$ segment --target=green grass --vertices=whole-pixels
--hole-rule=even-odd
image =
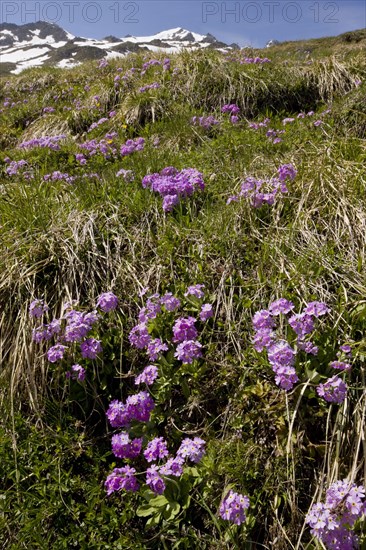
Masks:
[[[269,49],[272,62],[263,66],[230,64],[217,52],[184,53],[171,57],[176,74],[152,68],[118,91],[113,87],[117,68],[141,67],[143,59],[135,54],[99,70],[93,61],[71,70],[32,69],[0,81],[0,98],[21,103],[0,113],[1,142],[0,165],[0,329],[1,477],[5,480],[0,502],[1,542],[4,548],[180,548],[311,549],[317,547],[303,521],[308,508],[330,482],[349,476],[361,484],[366,482],[366,453],[362,430],[365,412],[365,249],[366,211],[365,82],[364,35],[360,31],[335,38],[284,44]],[[134,512],[141,503],[136,495],[106,497],[102,483],[111,470],[110,431],[103,416],[109,400],[134,391],[130,375],[142,368],[145,357],[129,348],[127,334],[136,321],[140,288],[181,293],[194,282],[204,283],[215,308],[215,322],[204,332],[205,360],[202,372],[190,378],[187,396],[176,386],[161,402],[157,426],[174,441],[184,433],[198,433],[208,441],[208,453],[193,484],[190,508],[182,508],[178,517],[145,528],[145,519]],[[279,296],[291,298],[299,309],[310,300],[325,300],[333,310],[317,334],[323,351],[305,369],[315,368],[324,375],[341,342],[354,341],[354,363],[350,377],[350,399],[341,407],[325,405],[310,390],[301,395],[301,385],[287,396],[274,385],[273,374],[263,355],[253,351],[251,316]],[[32,299],[43,296],[56,316],[65,300],[78,299],[81,305],[92,309],[98,294],[112,288],[121,300],[121,314],[112,331],[107,354],[101,359],[87,390],[65,381],[63,373],[46,361],[45,348],[32,342],[27,308]],[[193,167],[204,173],[205,191],[164,215],[159,197],[141,186],[141,178],[166,166]],[[247,176],[273,177],[279,165],[292,162],[299,171],[287,194],[273,206],[255,210],[244,200],[226,205],[227,198],[240,190],[240,182]],[[74,160],[78,142],[104,136],[107,131],[118,131],[118,143],[141,135],[147,141],[144,150],[122,159],[109,160],[95,154],[83,168]],[[222,492],[230,485],[250,495],[251,507],[246,526],[235,530],[216,518]],[[67,138],[59,151],[17,149],[21,141],[63,133]],[[285,129],[282,143],[274,145],[265,137],[265,128],[254,132],[247,124],[268,117],[272,128]],[[6,175],[5,157],[26,160],[34,179]],[[221,125],[209,133],[190,123],[192,116],[210,114],[222,119]],[[241,108],[241,122],[232,126],[220,111],[223,104],[235,101]],[[43,176],[56,170],[79,176],[74,184],[43,181]],[[114,175],[121,167],[135,171],[135,181],[129,184]],[[117,115],[87,135],[87,128],[113,109]],[[139,95],[139,87],[159,80],[161,88]],[[330,104],[331,110],[319,128],[312,124]],[[299,111],[316,110],[314,117],[296,118]],[[292,116],[297,120],[284,127],[281,119]],[[55,113],[42,115],[45,106],[55,106]],[[85,173],[99,173],[100,179],[81,177]],[[365,541],[365,524],[357,529]]]

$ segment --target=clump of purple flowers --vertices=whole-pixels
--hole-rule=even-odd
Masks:
[[[293,181],[295,178],[297,174],[297,170],[295,168],[292,164],[282,164],[278,169],[278,178],[280,181],[284,181],[288,180]]]
[[[202,305],[201,310],[199,316],[201,321],[205,321],[213,317],[213,309],[212,304],[207,303]]]
[[[24,170],[28,167],[28,163],[26,160],[22,159],[18,161],[13,160],[12,162],[8,157],[5,160],[9,166],[6,168],[6,172],[9,176],[13,175],[17,175],[19,171],[26,177],[26,176],[30,177],[32,175],[28,172],[24,172]]]
[[[266,58],[261,58],[257,56],[257,57],[252,58],[250,57],[243,57],[245,58],[240,61],[241,64],[259,64],[270,63],[271,61],[269,58],[265,57]]]
[[[80,365],[76,364],[71,367],[71,371],[67,371],[66,374],[66,378],[71,378],[75,380],[82,381],[84,381],[86,373],[84,368]]]
[[[47,355],[48,360],[52,363],[56,362],[62,359],[67,348],[66,346],[59,344],[57,344],[53,346],[48,350]]]
[[[184,458],[181,457],[177,455],[176,457],[170,457],[159,469],[160,474],[162,474],[166,476],[171,475],[177,477],[179,477],[183,472]]]
[[[225,56],[225,60],[228,62],[234,62],[238,63],[242,65],[249,64],[263,64],[271,62],[271,60],[266,57],[265,58],[255,57],[248,57],[246,54],[245,50],[241,50],[238,52],[228,52]]]
[[[143,438],[130,439],[128,432],[122,432],[112,436],[112,451],[115,456],[122,459],[131,459],[136,458],[140,454],[142,446]]]
[[[192,340],[185,340],[177,345],[176,351],[174,355],[179,360],[186,364],[190,364],[196,359],[202,357],[202,345],[198,341]]]
[[[31,149],[37,147],[44,148],[48,148],[56,151],[60,150],[59,142],[66,138],[66,135],[62,134],[63,135],[51,136],[46,136],[38,138],[34,138],[30,140],[22,142],[19,146],[19,148],[24,149]]]
[[[188,287],[186,293],[183,295],[186,297],[190,296],[194,296],[199,299],[203,298],[204,296],[204,292],[203,290],[205,286],[204,284],[195,284],[197,285],[192,285]]]
[[[108,66],[108,62],[106,58],[104,58],[100,60],[98,64],[98,68],[104,68]]]
[[[115,144],[114,139],[117,135],[116,131],[106,134],[104,138],[98,141],[97,139],[93,139],[80,144],[79,143],[79,148],[80,148],[88,153],[89,157],[93,156],[99,153],[103,155],[105,159],[110,159],[114,158],[117,154],[117,149]]]
[[[59,171],[54,171],[53,173],[47,174],[43,176],[44,181],[64,181],[69,184],[71,184],[75,181],[76,177],[72,176],[67,173],[63,173]]]
[[[229,492],[223,500],[220,505],[219,512],[221,518],[229,521],[237,525],[242,524],[246,519],[245,512],[250,504],[249,499],[247,496],[239,494],[231,490]]]
[[[162,62],[160,60],[153,58],[143,63],[140,73],[142,75],[144,75],[146,72],[148,68],[155,66],[161,66],[162,64]],[[167,58],[163,61],[166,62],[171,61]]]
[[[135,378],[135,385],[138,385],[144,383],[149,386],[152,385],[158,376],[158,368],[154,365],[148,365],[142,372],[142,373]]]
[[[114,492],[123,489],[127,491],[136,492],[139,488],[139,484],[135,476],[137,470],[127,465],[121,468],[115,468],[112,472],[107,478],[105,482],[105,486],[107,491],[108,496]]]
[[[341,404],[343,402],[347,394],[347,386],[345,382],[339,377],[336,375],[327,380],[324,384],[320,384],[317,388],[317,394],[322,397],[328,402]]]
[[[267,350],[268,359],[276,376],[275,379],[277,385],[283,389],[288,390],[292,389],[295,383],[299,380],[295,368],[295,361],[298,350],[302,350],[309,354],[317,355],[318,349],[310,340],[306,340],[307,336],[314,330],[315,326],[314,319],[328,312],[329,308],[323,302],[312,302],[308,304],[303,313],[292,313],[294,306],[292,302],[284,298],[279,298],[270,304],[267,310],[262,310],[255,313],[253,317],[253,325],[255,332],[253,340],[253,344],[256,351],[261,352],[265,349]],[[290,345],[286,340],[278,337],[275,331],[276,327],[276,316],[291,314],[287,320],[288,324],[294,331],[297,337],[297,350]]]
[[[187,318],[179,318],[175,323],[173,327],[173,342],[177,343],[182,342],[185,340],[191,340],[196,339],[198,335],[198,331],[194,325],[197,320],[193,317],[189,317]]]
[[[205,130],[209,130],[215,126],[220,124],[219,122],[214,116],[210,115],[211,116],[202,116],[200,117],[196,116],[192,117],[191,121],[194,126],[199,126],[205,129]]]
[[[192,196],[194,192],[201,190],[205,187],[202,174],[198,171],[192,168],[184,169],[180,171],[173,167],[168,167],[163,169],[160,173],[154,173],[145,176],[142,181],[142,186],[160,194],[163,198],[163,210],[167,212],[172,210],[174,206],[178,204],[182,198]]]
[[[149,360],[154,361],[156,361],[160,356],[163,351],[168,351],[168,346],[159,338],[155,338],[157,339],[150,339],[150,343],[149,341],[147,348],[147,352],[149,357]]]
[[[111,402],[106,414],[109,421],[112,427],[126,427],[133,421],[147,422],[149,420],[151,412],[155,406],[155,404],[151,396],[145,391],[137,393],[128,397],[125,403],[115,400]]]
[[[224,113],[228,113],[231,115],[238,115],[240,112],[240,108],[235,104],[226,104],[221,108],[221,112]]]
[[[265,134],[268,140],[274,144],[276,144],[282,142],[282,138],[278,137],[286,132],[284,131],[286,130],[277,130],[272,128],[268,128],[268,126],[271,121],[269,118],[265,118],[262,122],[252,122],[248,124],[249,128],[255,130],[255,131],[260,130],[265,127],[267,130]]]
[[[197,437],[192,440],[188,438],[183,440],[177,452],[176,457],[170,457],[167,442],[161,437],[157,437],[147,442],[143,455],[147,462],[156,462],[166,458],[166,462],[159,467],[155,463],[147,469],[146,483],[154,493],[161,494],[165,489],[165,484],[162,476],[180,476],[183,471],[183,464],[187,458],[197,464],[202,458],[205,452],[205,442]],[[141,392],[128,397],[125,403],[116,400],[111,402],[106,414],[111,426],[116,428],[129,426],[134,422],[149,422],[151,412],[155,405],[153,400],[147,392]],[[134,459],[140,454],[143,444],[143,438],[131,439],[127,431],[112,436],[112,451],[117,458]],[[135,485],[127,486],[114,479],[115,469],[105,483],[108,494],[121,489],[130,490],[135,490]]]
[[[197,437],[193,439],[186,438],[181,443],[175,456],[170,456],[167,441],[162,437],[156,437],[148,441],[145,447],[143,437],[133,439],[126,430],[112,436],[112,453],[119,458],[133,460],[139,456],[144,445],[143,456],[150,465],[146,471],[146,485],[156,494],[162,494],[166,488],[164,476],[179,476],[183,473],[183,467],[186,459],[198,464],[205,453],[205,441]],[[106,414],[111,426],[115,428],[128,427],[137,422],[146,422],[150,421],[150,415],[155,406],[154,401],[147,391],[143,391],[128,397],[125,403],[117,400],[111,402]],[[127,491],[136,491],[140,488],[135,476],[136,470],[127,465],[113,470],[106,480],[105,485],[108,496],[112,493],[123,489]],[[143,382],[150,386],[154,382],[158,374],[157,366],[149,365],[135,380],[136,385]],[[166,459],[165,463],[159,465],[155,463]],[[152,296],[156,300],[158,295]]]
[[[334,361],[330,363],[330,367],[331,367],[338,370],[345,371],[350,370],[351,366],[350,364],[342,361]]]
[[[179,299],[172,294],[172,293],[168,292],[163,296],[161,297],[160,302],[164,306],[166,310],[170,312],[174,311],[180,307],[181,303]]]
[[[154,82],[154,83],[140,87],[139,90],[140,93],[143,93],[149,90],[153,89],[157,89],[161,87],[160,83],[156,82]]]
[[[109,119],[105,117],[104,117],[95,122],[93,123],[92,123],[87,132],[89,133],[90,132],[101,125],[107,122],[108,122]]]
[[[171,293],[169,292],[164,295],[154,294],[148,298],[145,305],[141,307],[138,315],[139,323],[132,328],[129,335],[130,344],[139,349],[146,349],[150,361],[156,361],[164,351],[168,351],[169,347],[161,338],[153,338],[149,331],[149,321],[155,319],[159,314],[163,313],[162,306],[166,312],[174,312],[180,307],[181,301]],[[195,325],[197,319],[191,316],[185,317],[180,316],[176,319],[172,327],[172,343],[177,345],[174,356],[179,360],[189,364],[202,356],[202,345],[197,341],[198,335],[198,331]],[[198,299],[204,298],[203,284],[189,286],[184,296],[193,296]],[[136,380],[136,383],[146,382],[149,385],[151,370],[156,378],[157,374],[154,367],[150,365]],[[207,303],[202,306],[199,316],[201,321],[205,321],[213,315],[212,305]]]
[[[279,176],[267,180],[257,179],[250,176],[245,179],[241,186],[240,194],[229,197],[227,203],[238,201],[240,197],[249,198],[251,205],[255,208],[260,208],[263,204],[274,205],[277,195],[289,193],[286,183],[288,180],[291,181],[295,178],[297,171],[292,164],[287,164],[279,167],[278,172]]]
[[[169,454],[167,443],[162,437],[157,437],[150,441],[147,446],[143,454],[146,460],[150,462],[156,461],[165,457]]]
[[[358,541],[356,536],[352,530],[355,523],[360,518],[366,513],[365,488],[347,480],[342,480],[332,484],[326,492],[325,504],[321,503],[314,504],[306,516],[306,522],[311,528],[311,533],[323,543],[328,550],[352,550],[358,548]]]
[[[32,334],[34,342],[39,343],[56,338],[56,343],[47,350],[47,357],[50,362],[54,363],[63,359],[65,353],[73,350],[72,345],[79,344],[79,351],[83,359],[95,359],[99,353],[103,351],[101,343],[98,339],[91,337],[90,333],[101,317],[97,311],[93,311],[85,312],[74,309],[74,303],[65,304],[63,315],[59,318],[56,318],[48,323],[44,323],[34,328]],[[97,302],[97,307],[106,313],[116,308],[118,304],[118,298],[111,292],[107,292],[100,295]],[[48,311],[48,306],[41,300],[34,300],[30,306],[30,315],[34,318],[39,318]],[[80,381],[85,380],[85,370],[80,364],[76,364],[71,367],[71,370],[66,372],[66,377]],[[66,344],[71,345],[69,348]]]
[[[199,462],[205,453],[205,442],[201,439],[196,437],[193,440],[188,438],[184,439],[179,448],[176,455],[168,458],[163,465],[153,464],[146,469],[146,485],[156,494],[162,494],[166,489],[164,478],[166,476],[173,476],[178,477],[182,475],[184,463],[188,459],[195,463]],[[127,466],[126,467],[114,470],[107,478],[105,485],[108,495],[116,491],[123,489],[127,491],[136,491],[139,487],[135,478],[136,470]],[[135,440],[136,444],[136,451],[131,451],[131,440],[126,432],[121,432],[112,442],[113,451],[116,456],[123,455],[127,458],[133,458],[137,457],[141,450],[142,438]],[[149,441],[143,454],[148,463],[159,461],[169,456],[167,443],[161,436]]]
[[[134,152],[143,150],[145,142],[144,138],[140,137],[133,140],[131,139],[127,140],[125,144],[121,146],[120,151],[122,157],[127,156],[134,153]]]
[[[205,453],[205,441],[198,437],[191,439],[186,437],[182,442],[177,452],[177,457],[184,459],[189,458],[192,462],[196,463],[200,462],[202,458]]]
[[[82,153],[76,153],[75,156],[76,161],[80,163],[80,165],[85,165],[87,163],[87,159],[85,157]]]
[[[205,453],[205,441],[198,437],[191,439],[186,437],[181,443],[175,456],[170,456],[167,441],[161,437],[156,437],[144,443],[144,437],[133,439],[127,430],[113,436],[112,441],[112,452],[119,458],[132,460],[140,455],[141,451],[144,458],[150,465],[146,470],[146,485],[156,494],[162,494],[166,489],[165,476],[173,476],[178,477],[182,475],[185,461],[189,460],[194,463],[200,462]],[[153,320],[160,314],[165,315],[171,320],[171,314],[181,306],[181,301],[169,291],[162,296],[156,293],[149,296],[144,306],[140,308],[138,315],[140,323],[132,329],[129,336],[131,344],[140,349],[147,348],[147,353],[153,360],[157,359],[162,351],[168,351],[168,346],[159,338],[154,338],[150,335],[149,330],[154,334],[154,327],[149,326],[149,322]],[[117,400],[111,402],[106,414],[112,428],[134,428],[135,422],[149,422],[151,413],[155,407],[154,400],[146,390],[127,397],[125,402]],[[190,316],[185,317],[181,316],[172,323],[172,343],[177,344],[175,356],[187,364],[202,355],[202,345],[197,341],[198,331],[195,325],[197,319]],[[131,468],[127,470],[116,468],[108,477],[105,483],[107,494],[123,489],[127,491],[134,491],[139,488],[135,476],[136,470]],[[135,379],[136,386],[143,383],[149,386],[153,385],[159,374],[158,367],[154,365],[148,365]],[[204,294],[202,289],[204,285],[198,284],[188,288],[186,296],[194,295],[198,299],[202,298]],[[205,304],[201,311],[205,319],[212,316],[212,304]],[[146,287],[139,296],[146,295]]]
[[[283,125],[285,125],[291,123],[295,121],[295,118],[291,117],[287,117],[282,120]]]
[[[81,342],[80,346],[81,354],[83,358],[95,359],[97,357],[98,353],[102,352],[102,346],[100,341],[94,338],[87,338],[87,339],[82,342]]]
[[[154,294],[147,299],[146,306],[140,309],[138,317],[140,322],[145,323],[150,319],[154,319],[161,312],[160,295],[158,294]]]
[[[149,488],[156,494],[161,495],[165,490],[166,486],[163,478],[159,472],[159,468],[157,465],[153,465],[147,469],[146,476],[146,483]]]
[[[151,337],[148,331],[147,325],[143,322],[144,323],[140,323],[132,328],[129,334],[129,340],[132,346],[136,347],[138,349],[142,349],[148,346],[151,340]]]
[[[118,299],[116,295],[111,292],[107,292],[100,295],[97,301],[97,307],[98,307],[104,312],[109,312],[117,308],[118,304]]]
[[[249,123],[248,126],[250,129],[257,130],[261,128],[266,128],[270,122],[270,120],[269,118],[265,118],[262,122],[257,122],[259,123],[253,122]]]
[[[135,176],[132,170],[121,169],[116,173],[116,177],[123,177],[124,180],[129,183],[133,181],[135,177]]]
[[[37,299],[33,301],[32,301],[29,307],[29,313],[31,317],[36,318],[41,318],[43,314],[47,312],[49,308],[48,307],[46,303],[43,300]]]
[[[65,341],[70,342],[81,342],[87,335],[91,331],[94,324],[98,321],[99,317],[96,312],[92,312],[86,313],[72,309],[66,313],[64,317],[66,321],[66,325],[64,329],[64,337]]]

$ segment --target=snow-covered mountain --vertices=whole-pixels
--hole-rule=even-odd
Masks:
[[[40,21],[39,22],[22,25],[4,23],[0,24],[0,55],[2,71],[17,74],[27,67],[44,65],[62,67],[72,67],[86,60],[118,57],[122,57],[131,52],[144,51],[163,51],[167,53],[177,52],[184,48],[194,49],[211,48],[227,51],[239,47],[235,44],[228,45],[219,41],[210,34],[202,35],[180,28],[176,28],[160,32],[154,35],[137,37],[129,35],[120,38],[113,36],[108,36],[101,40],[90,38],[76,37],[54,24]]]
[[[272,39],[267,42],[265,47],[268,48],[273,46],[281,44],[280,43],[280,41],[273,39]]]

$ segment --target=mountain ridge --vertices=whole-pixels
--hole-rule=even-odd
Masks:
[[[54,23],[40,21],[19,25],[12,23],[0,23],[0,52],[3,67],[10,73],[17,74],[26,68],[43,65],[61,67],[70,67],[75,66],[86,60],[119,57],[123,57],[129,53],[141,51],[162,51],[168,54],[177,52],[183,49],[201,49],[206,48],[224,51],[240,48],[236,43],[228,45],[216,39],[212,34],[202,35],[180,27],[165,30],[153,35],[139,36],[128,35],[121,37],[110,35],[100,39],[75,36]]]

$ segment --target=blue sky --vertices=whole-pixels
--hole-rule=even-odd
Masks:
[[[124,36],[128,34],[137,36],[153,34],[174,27],[182,27],[201,34],[210,33],[227,43],[236,42],[241,46],[248,45],[261,48],[269,39],[288,40],[336,35],[347,31],[366,27],[366,0],[244,0],[238,1],[162,0],[3,0],[0,9],[0,21],[19,24],[34,22],[39,19],[54,22],[74,34],[80,36],[100,38],[109,35]]]

